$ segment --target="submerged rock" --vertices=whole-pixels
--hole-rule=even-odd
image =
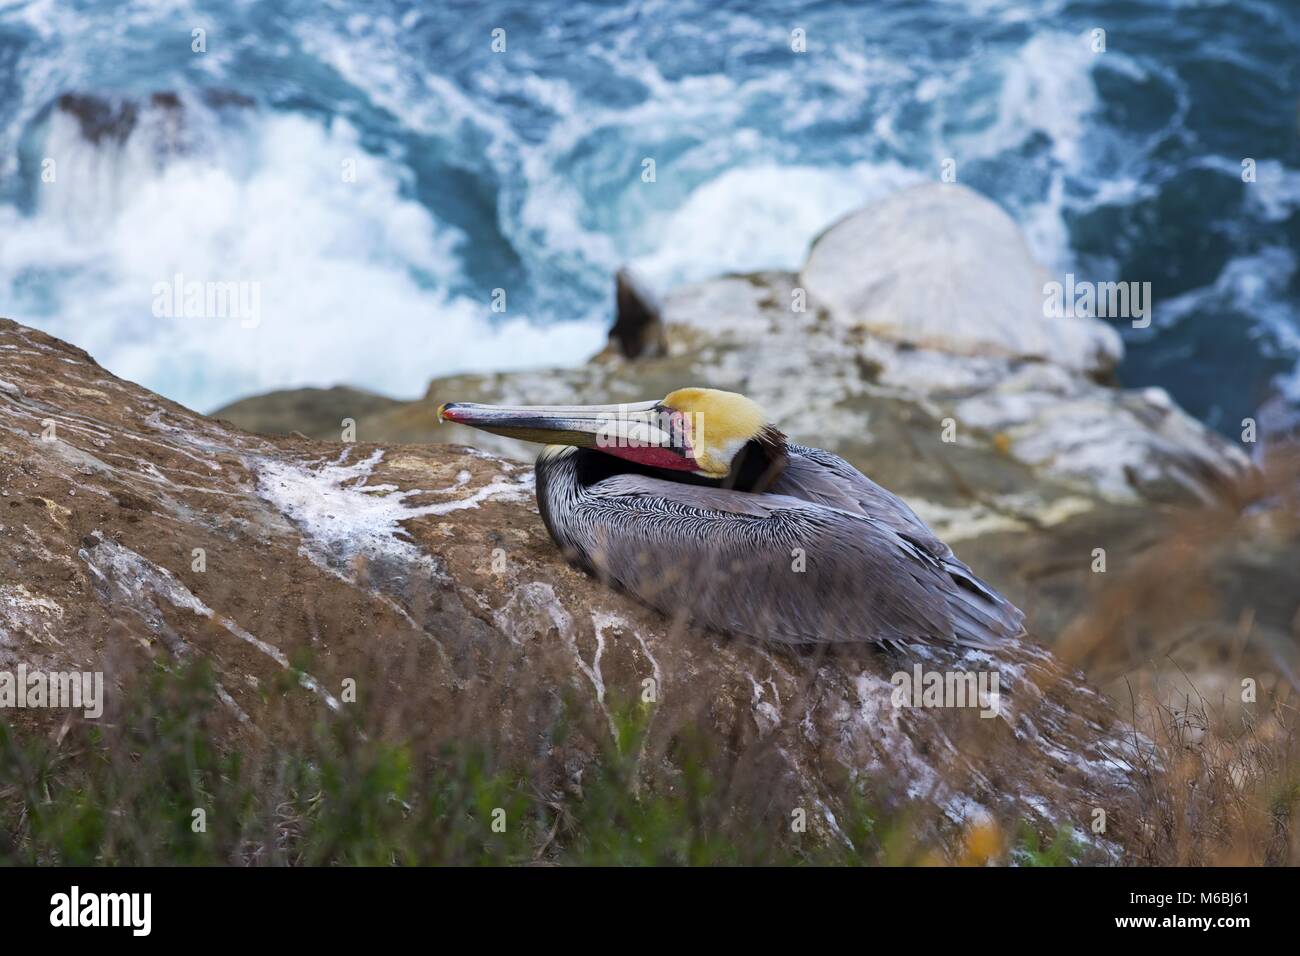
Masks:
[[[255,107],[254,101],[234,91],[208,87],[190,94],[161,89],[144,96],[67,91],[57,96],[35,115],[33,123],[43,141],[44,161],[54,160],[61,188],[39,198],[65,214],[70,220],[89,229],[101,227],[100,217],[121,202],[123,192],[141,186],[130,175],[142,167],[160,170],[174,161],[203,152],[213,135],[203,113],[243,116]]]
[[[114,99],[90,94],[66,93],[58,96],[53,109],[77,123],[82,137],[94,145],[105,141],[122,144],[135,128],[139,112],[139,105],[131,99]]]
[[[376,675],[364,692],[453,727],[471,711],[491,725],[502,748],[542,758],[555,772],[537,786],[557,791],[577,785],[625,701],[648,701],[650,723],[640,771],[648,779],[671,779],[678,771],[671,742],[683,729],[705,727],[737,755],[757,752],[779,786],[777,819],[803,808],[812,832],[827,841],[846,841],[842,782],[851,780],[885,806],[908,807],[941,842],[979,819],[1024,820],[1041,832],[1074,831],[1099,855],[1118,858],[1137,831],[1135,751],[1109,704],[1032,642],[1010,646],[995,658],[972,650],[885,654],[866,645],[835,654],[808,653],[693,631],[656,615],[565,563],[536,514],[531,467],[463,447],[372,442],[357,445],[254,436],[191,412],[103,371],[85,352],[8,321],[0,323],[0,567],[0,668],[106,669],[111,694],[136,652],[164,661],[203,654],[217,670],[222,702],[254,725],[278,674],[290,673],[306,711],[347,708],[340,689],[358,674]],[[894,675],[917,669],[999,675],[999,697],[987,718],[975,707],[932,708],[894,701]],[[565,699],[577,701],[594,719],[574,724],[561,741],[549,731]],[[1105,806],[1115,822],[1102,839],[1087,831],[1094,807]]]

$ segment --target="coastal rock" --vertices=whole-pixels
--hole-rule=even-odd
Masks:
[[[576,368],[450,377],[431,383],[425,401],[364,417],[364,429],[371,437],[409,441],[458,441],[525,458],[534,452],[520,444],[458,427],[435,429],[433,410],[445,400],[529,403],[634,401],[660,396],[688,382],[744,391],[800,441],[835,450],[878,477],[883,470],[905,496],[917,492],[911,474],[895,475],[896,448],[883,460],[873,436],[904,425],[911,432],[924,422],[923,446],[943,436],[952,450],[979,448],[1025,466],[1034,485],[1061,484],[1087,496],[1130,505],[1211,502],[1246,477],[1251,465],[1245,453],[1180,410],[1162,389],[1121,390],[1099,380],[1123,355],[1116,331],[1095,318],[1046,318],[1042,306],[1043,270],[1034,263],[1014,222],[991,202],[956,184],[909,188],[852,214],[818,239],[801,274],[767,272],[708,280],[673,289],[663,297],[661,314],[668,331],[667,355],[653,349],[640,361],[611,367],[603,361]],[[255,404],[215,413],[250,428],[266,427]],[[915,460],[915,442],[902,455]]]
[[[852,214],[829,228],[815,241],[799,279],[810,295],[823,303],[834,321],[903,343],[962,354],[1044,359],[1077,371],[1106,372],[1123,357],[1120,337],[1102,322],[1089,318],[1046,318],[1043,287],[1050,277],[1033,259],[1018,226],[997,204],[956,183],[922,185],[895,193]]]
[[[48,110],[46,120],[51,125],[50,138],[51,148],[66,149],[83,143],[89,146],[105,149],[104,156],[115,157],[136,139],[134,148],[145,150],[160,163],[174,156],[183,155],[191,150],[193,132],[187,128],[186,107],[180,96],[173,91],[159,90],[144,98],[104,96],[96,93],[68,92],[57,97]],[[89,162],[93,153],[78,148],[74,156],[76,162]]]
[[[981,820],[1023,821],[1040,833],[1072,832],[1095,858],[1118,859],[1138,840],[1137,763],[1131,732],[1114,719],[1111,705],[1030,640],[990,656],[979,652],[884,653],[866,645],[835,654],[804,653],[682,628],[569,566],[554,548],[535,509],[532,468],[476,450],[446,445],[347,444],[255,436],[196,414],[109,374],[83,352],[41,333],[4,320],[0,325],[0,667],[105,669],[110,692],[142,656],[162,663],[200,654],[216,669],[222,702],[255,727],[270,695],[295,698],[305,721],[343,707],[344,680],[367,674],[366,692],[436,725],[490,724],[502,749],[544,759],[554,775],[537,783],[560,800],[616,727],[620,705],[656,688],[639,772],[648,780],[671,780],[677,772],[672,741],[691,728],[707,727],[736,754],[756,754],[773,776],[777,820],[805,808],[811,833],[828,842],[850,840],[841,824],[851,813],[834,782],[853,781],[880,805],[907,808],[945,846]],[[981,717],[975,709],[894,706],[892,675],[917,668],[996,672],[1002,681],[996,716]],[[577,702],[590,719],[573,722],[562,740],[549,732],[565,700]],[[1087,829],[1095,806],[1106,806],[1114,822],[1103,838]]]
[[[627,267],[618,270],[615,276],[615,318],[609,334],[609,345],[595,358],[602,359],[623,358],[631,360],[661,356],[667,352],[666,332],[662,321],[660,305],[654,295]]]
[[[256,421],[251,430],[270,434],[288,434],[296,432],[305,437],[341,440],[350,420],[355,422],[357,416],[374,415],[402,404],[393,399],[345,386],[337,386],[330,388],[302,388],[276,392],[273,396],[259,396],[234,402],[222,409],[217,416],[239,421],[247,417]]]

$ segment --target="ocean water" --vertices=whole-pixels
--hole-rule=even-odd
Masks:
[[[1274,393],[1300,401],[1300,11],[1297,0],[902,0],[793,2],[433,2],[0,0],[0,312],[80,344],[111,370],[203,411],[267,388],[349,383],[408,398],[439,373],[579,362],[602,343],[612,304],[612,270],[629,261],[659,288],[731,270],[799,266],[811,237],[850,208],[911,182],[938,178],[945,158],[956,160],[957,179],[996,199],[1021,223],[1045,266],[1083,279],[1152,282],[1154,322],[1145,331],[1120,325],[1128,347],[1124,383],[1164,385],[1187,409],[1227,432]],[[157,284],[175,278],[255,284],[259,321],[155,315]],[[92,137],[58,99],[92,93],[107,119]],[[806,53],[791,50],[792,30],[806,31]],[[655,182],[643,182],[644,159],[655,160]],[[1242,181],[1243,160],[1253,160],[1255,182]]]

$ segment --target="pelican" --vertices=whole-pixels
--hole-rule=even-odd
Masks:
[[[694,387],[677,389],[661,400],[615,405],[571,406],[501,406],[452,402],[439,407],[438,418],[501,435],[546,444],[536,462],[536,491],[540,514],[549,534],[569,560],[661,612],[714,630],[791,644],[873,642],[886,645],[945,644],[988,649],[1023,634],[1023,612],[978,578],[905,502],[832,453],[791,443],[750,398],[731,392]]]

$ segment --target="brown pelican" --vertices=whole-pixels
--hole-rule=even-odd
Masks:
[[[453,402],[440,407],[438,417],[509,437],[549,443],[536,462],[536,492],[541,516],[552,538],[570,560],[668,615],[681,615],[713,629],[788,643],[870,641],[887,644],[953,644],[985,648],[1022,634],[1023,613],[973,574],[903,501],[833,454],[789,442],[752,401],[739,394],[704,388],[682,388],[660,401],[594,406],[498,406]]]

